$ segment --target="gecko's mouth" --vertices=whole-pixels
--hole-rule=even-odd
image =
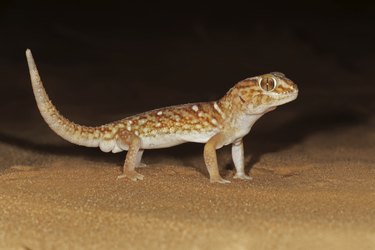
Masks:
[[[296,90],[292,90],[294,91],[286,91],[281,93],[277,93],[273,92],[267,93],[267,96],[273,99],[275,102],[284,100],[288,99],[292,100],[296,99],[298,95],[298,91]]]
[[[279,98],[280,103],[278,105],[284,104],[290,102],[294,100],[298,97],[298,91],[294,92],[287,94],[284,95]]]
[[[298,91],[296,91],[294,92],[288,93],[283,96],[286,96],[282,99],[287,98],[295,98],[293,100],[297,98],[298,94]]]
[[[279,93],[272,92],[268,94],[270,96],[274,98],[275,99],[281,99],[288,98],[292,96],[293,96],[297,97],[298,95],[298,90],[294,89],[295,90],[291,90]]]

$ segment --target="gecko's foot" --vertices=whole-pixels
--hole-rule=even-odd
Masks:
[[[140,163],[137,167],[136,165],[136,168],[144,168],[148,166],[148,165],[144,163]]]
[[[237,173],[232,177],[235,179],[247,180],[251,180],[254,179],[250,176],[243,173]]]
[[[225,184],[232,183],[228,180],[224,179],[220,177],[216,178],[210,178],[210,183],[218,183]]]
[[[143,180],[144,176],[143,175],[138,173],[135,171],[128,171],[123,174],[117,177],[117,179],[127,178],[133,181]]]

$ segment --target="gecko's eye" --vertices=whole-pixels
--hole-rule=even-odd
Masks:
[[[263,77],[260,82],[260,86],[263,90],[268,91],[272,91],[276,86],[276,81],[271,77]]]

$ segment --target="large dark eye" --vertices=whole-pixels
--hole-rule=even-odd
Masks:
[[[261,88],[266,91],[270,91],[274,89],[276,84],[274,79],[271,77],[265,77],[261,79],[260,84]]]

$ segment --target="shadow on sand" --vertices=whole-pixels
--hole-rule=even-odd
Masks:
[[[305,110],[301,113],[296,114],[291,120],[279,127],[270,129],[258,127],[255,127],[249,136],[245,137],[245,155],[251,154],[250,162],[247,163],[247,172],[261,159],[262,155],[273,152],[277,152],[298,144],[302,142],[305,138],[317,133],[363,124],[369,119],[369,115],[364,114],[347,108],[343,109],[320,110],[315,108],[314,110]],[[97,149],[93,149],[71,145],[59,145],[39,144],[33,141],[27,139],[5,134],[0,132],[0,141],[20,148],[26,150],[35,151],[39,153],[53,154],[56,155],[91,158],[89,160],[108,162],[122,165],[125,155],[122,153],[109,156]],[[174,148],[147,151],[148,157],[184,159],[190,159],[202,154],[203,146],[198,146],[192,143],[188,143]],[[224,169],[232,169],[233,165],[230,161]],[[197,170],[207,175],[205,168],[198,168]],[[190,160],[183,162],[190,165]]]
[[[263,155],[268,153],[277,152],[301,143],[310,136],[321,132],[333,131],[339,129],[356,126],[366,123],[371,118],[369,114],[362,113],[350,108],[343,108],[327,109],[325,106],[320,109],[315,108],[312,110],[307,110],[295,115],[293,119],[279,127],[269,130],[261,130],[254,134],[251,139],[246,140],[248,145],[248,152],[251,156],[250,162],[247,163],[248,170],[252,168],[260,159]]]

